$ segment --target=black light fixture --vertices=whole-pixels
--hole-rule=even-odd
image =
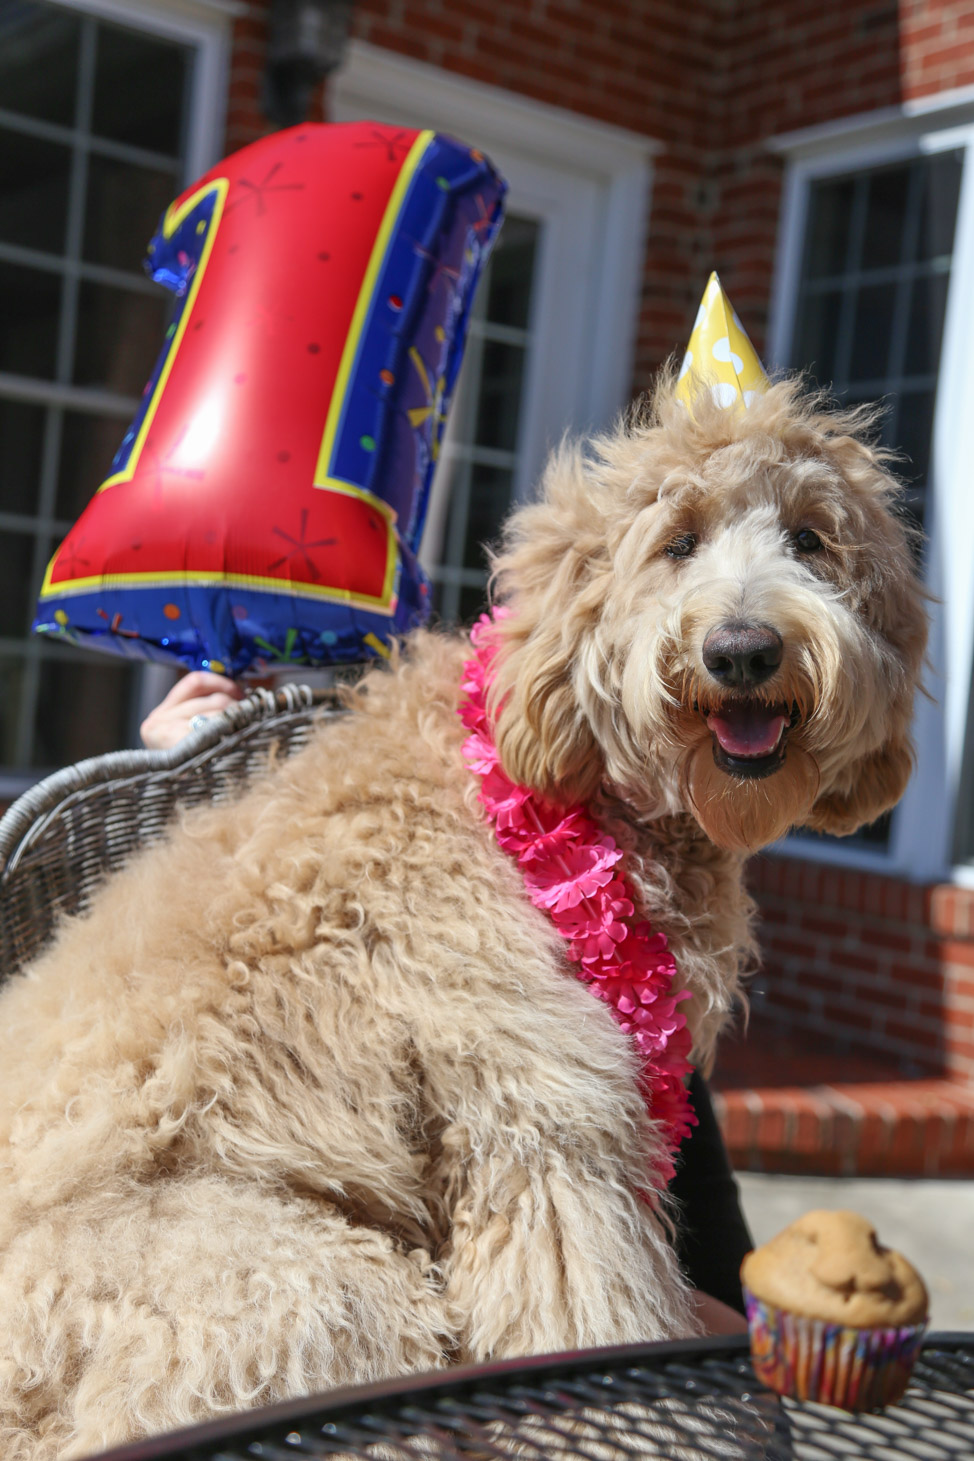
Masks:
[[[279,128],[296,125],[306,120],[314,90],[324,77],[339,67],[344,57],[353,0],[271,0],[268,18],[268,34],[262,110]]]

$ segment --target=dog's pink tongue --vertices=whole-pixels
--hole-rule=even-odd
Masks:
[[[789,717],[777,708],[756,704],[728,704],[711,713],[707,718],[708,726],[725,752],[732,756],[758,758],[769,755],[777,748]]]

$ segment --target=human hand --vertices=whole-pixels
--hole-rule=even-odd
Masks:
[[[179,680],[160,703],[151,711],[140,727],[141,740],[146,747],[154,750],[169,749],[183,739],[193,727],[192,722],[196,716],[211,717],[226,709],[233,702],[243,698],[244,691],[231,679],[208,671],[192,671]]]

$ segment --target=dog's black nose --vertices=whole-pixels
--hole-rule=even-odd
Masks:
[[[783,642],[780,635],[768,626],[756,626],[740,623],[726,623],[711,630],[704,641],[702,651],[703,662],[710,675],[723,686],[743,689],[761,684],[770,678],[780,665],[783,655]]]

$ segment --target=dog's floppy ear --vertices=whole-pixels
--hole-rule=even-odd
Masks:
[[[898,802],[906,789],[914,764],[912,744],[906,734],[892,739],[878,750],[855,762],[848,770],[843,787],[831,789],[814,803],[806,825],[815,830],[837,836],[847,836],[874,821]]]
[[[602,485],[593,483],[581,448],[565,442],[549,461],[542,484],[542,501],[521,508],[508,523],[501,551],[495,559],[493,579],[510,612],[496,624],[495,678],[490,695],[496,743],[504,769],[511,779],[556,802],[585,801],[597,790],[603,775],[602,758],[584,708],[586,685],[582,649],[603,605],[608,564]]]
[[[807,826],[833,835],[846,836],[876,820],[901,800],[914,766],[914,749],[910,734],[914,697],[921,684],[928,629],[926,608],[927,594],[917,573],[912,544],[914,531],[889,504],[896,499],[884,454],[850,435],[832,443],[829,450],[848,479],[856,485],[864,524],[862,534],[870,549],[860,562],[855,588],[861,595],[859,611],[869,632],[887,647],[885,702],[881,695],[876,702],[882,713],[882,743],[852,758],[837,784],[831,777],[813,807]]]
[[[521,623],[502,626],[506,633],[494,694],[496,743],[504,771],[516,782],[530,787],[548,800],[565,803],[588,800],[597,790],[602,776],[602,760],[593,734],[581,710],[573,683],[572,652],[557,621],[551,623],[539,622],[529,629]]]

